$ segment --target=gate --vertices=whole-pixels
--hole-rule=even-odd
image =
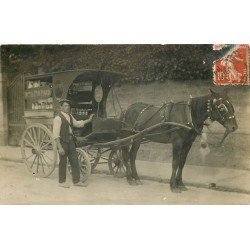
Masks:
[[[14,80],[8,87],[7,90],[7,96],[8,118],[8,144],[11,145],[16,146],[20,144],[20,139],[25,127],[25,122],[23,118],[24,114],[24,109],[25,105],[24,96],[25,87],[24,80],[24,76],[20,74]]]

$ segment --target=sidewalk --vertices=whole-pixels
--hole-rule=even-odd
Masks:
[[[186,165],[183,172],[183,180],[187,185],[205,188],[209,187],[210,183],[215,183],[218,188],[220,187],[220,190],[229,191],[248,193],[250,194],[250,170],[243,170],[231,169],[220,167],[196,166],[190,165]],[[168,183],[171,175],[171,164],[167,163],[152,162],[146,161],[141,161],[137,160],[137,166],[138,174],[144,179],[149,179]],[[22,162],[21,156],[21,152],[20,147],[0,146],[0,160],[5,160],[17,162]],[[102,172],[108,173],[108,167],[105,163],[104,165],[98,165],[96,169]]]

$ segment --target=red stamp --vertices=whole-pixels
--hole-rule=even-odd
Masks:
[[[249,60],[250,56],[249,45],[237,45],[224,56],[218,60],[214,61],[213,69],[214,79],[214,83],[217,85],[249,85]],[[218,45],[219,46],[214,45],[215,50],[219,50],[220,46]]]

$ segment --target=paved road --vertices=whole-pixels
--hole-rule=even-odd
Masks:
[[[121,179],[105,174],[92,174],[89,180],[89,185],[87,188],[71,186],[68,190],[58,187],[57,180],[57,170],[51,177],[38,179],[30,175],[24,164],[5,161],[0,161],[0,204],[250,204],[250,195],[246,194],[223,192],[200,188],[190,187],[188,191],[177,194],[170,192],[168,184],[159,183],[154,181],[143,181],[143,185],[139,186],[129,186],[125,178]]]

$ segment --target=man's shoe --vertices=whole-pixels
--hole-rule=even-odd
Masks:
[[[68,188],[69,188],[69,185],[64,182],[63,183],[59,183],[59,187]]]
[[[75,186],[82,187],[87,187],[88,185],[88,183],[84,182],[85,183],[81,182],[76,183],[72,184]]]

